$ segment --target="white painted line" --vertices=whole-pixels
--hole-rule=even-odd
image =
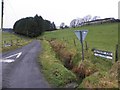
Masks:
[[[16,58],[19,58],[21,56],[22,52],[16,54],[14,54],[4,58],[6,59],[16,56]]]
[[[22,53],[23,52],[19,52],[19,53],[14,54],[4,58],[0,59],[0,62],[10,63],[16,61],[13,59],[9,59],[12,57],[16,56],[16,59],[20,57]]]
[[[10,63],[16,61],[13,59],[0,59],[0,62],[6,63]]]

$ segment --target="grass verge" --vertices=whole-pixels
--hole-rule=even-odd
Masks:
[[[16,44],[18,43],[11,45],[13,46],[4,47],[0,48],[3,50],[0,50],[0,51],[5,52],[7,51],[16,49],[26,45],[30,43],[32,41],[30,40],[27,41],[23,40],[19,42],[21,44]]]
[[[2,37],[0,44],[1,45],[0,52],[6,52],[7,51],[16,49],[26,45],[32,41],[33,40],[28,38],[27,40],[25,37],[21,37],[12,33],[4,32],[3,32],[1,33]],[[11,46],[6,46],[6,45],[10,45]]]
[[[76,78],[75,74],[74,74],[63,66],[61,62],[56,58],[55,54],[50,45],[48,41],[44,40],[42,40],[42,42],[41,40],[43,47],[44,45],[43,50],[39,58],[39,62],[42,66],[42,69],[45,76],[47,80],[48,80],[52,87],[63,87],[67,84],[69,83],[76,82],[77,78]]]
[[[118,65],[120,62],[119,60],[118,62],[114,63],[114,64],[110,70],[108,72],[102,71],[97,72],[88,77],[87,76],[79,86],[80,90],[82,88],[112,88],[114,90],[116,88],[118,88]]]

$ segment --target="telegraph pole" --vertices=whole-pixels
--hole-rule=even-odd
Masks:
[[[1,5],[2,3],[1,8],[1,32],[3,29],[3,11],[4,5],[4,1],[2,0]]]

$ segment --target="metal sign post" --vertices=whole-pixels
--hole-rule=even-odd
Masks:
[[[83,42],[88,32],[88,30],[77,30],[76,29],[75,34],[80,41],[82,46],[82,62],[84,59],[84,47]]]
[[[82,62],[84,59],[84,50],[83,52],[84,48],[83,50],[83,44],[82,35],[82,31],[80,31],[80,39],[82,47]]]

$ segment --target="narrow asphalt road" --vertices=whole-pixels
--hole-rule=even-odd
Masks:
[[[37,62],[38,56],[38,55],[41,50],[40,42],[36,40],[34,40],[34,41],[27,45],[14,51],[7,52],[2,54],[2,61],[3,59],[2,66],[2,88],[50,88],[49,84],[48,84],[43,75],[41,71],[41,68]],[[7,62],[10,61],[12,62]],[[6,59],[6,63],[5,61]]]

